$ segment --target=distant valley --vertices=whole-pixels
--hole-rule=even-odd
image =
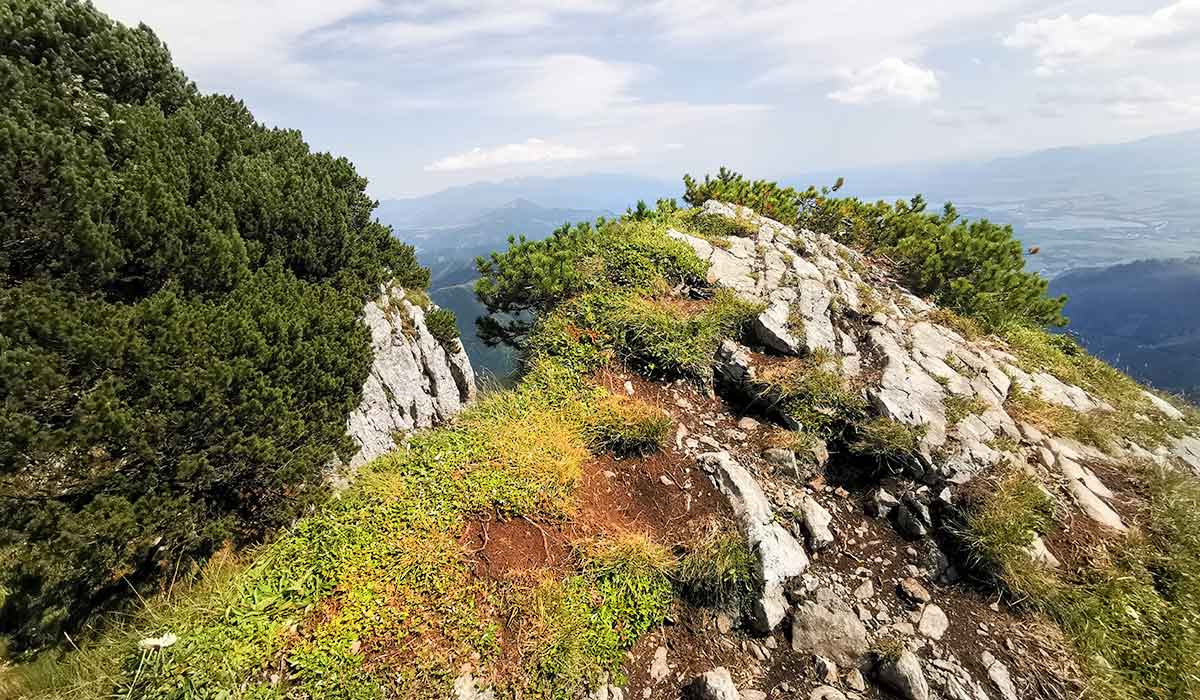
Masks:
[[[1051,293],[1069,295],[1066,313],[1071,318],[1070,331],[1081,338],[1090,351],[1139,380],[1170,392],[1186,395],[1193,402],[1200,401],[1200,302],[1200,257],[1186,260],[1152,260],[1101,268],[1086,268],[1074,270],[1055,278],[1051,284]]]

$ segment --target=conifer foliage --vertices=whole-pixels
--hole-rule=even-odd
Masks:
[[[356,404],[371,361],[368,333],[358,317],[363,301],[389,278],[409,287],[424,287],[429,279],[409,249],[371,218],[375,203],[365,194],[366,182],[346,159],[311,153],[298,132],[265,128],[234,98],[199,94],[148,27],[126,28],[77,0],[7,0],[0,8],[0,285],[0,630],[18,649],[60,640],[94,611],[201,560],[224,542],[250,540],[291,517],[317,493],[321,468],[339,450],[345,453],[344,420]]]

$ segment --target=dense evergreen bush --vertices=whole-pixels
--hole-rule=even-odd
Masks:
[[[410,288],[427,285],[428,274],[373,216],[364,181],[346,159],[311,153],[298,132],[264,128],[233,98],[200,94],[171,61],[168,51],[148,28],[124,28],[87,4],[70,0],[8,0],[0,9],[0,261],[0,629],[19,648],[48,643],[86,620],[91,612],[204,557],[226,540],[250,540],[293,516],[315,492],[322,466],[345,445],[344,418],[356,403],[371,362],[368,333],[357,317],[364,299],[389,277]]]
[[[480,319],[480,337],[490,344],[506,343],[519,347],[532,327],[533,315],[550,309],[560,302],[580,293],[616,286],[629,290],[648,293],[678,285],[702,282],[707,268],[687,244],[667,237],[657,222],[630,216],[624,220],[564,225],[544,240],[532,241],[510,237],[508,250],[476,260],[481,277],[476,286],[476,294],[491,314]]]

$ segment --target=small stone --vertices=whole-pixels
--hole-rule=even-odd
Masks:
[[[839,677],[839,670],[835,662],[822,656],[816,656],[814,666],[818,679],[827,684],[834,684],[838,683]]]
[[[839,690],[833,687],[827,685],[823,685],[813,690],[809,696],[809,700],[847,700],[846,696]]]
[[[767,693],[763,691],[746,689],[748,690],[740,690],[740,700],[767,700]]]
[[[918,629],[925,636],[935,640],[940,640],[948,629],[949,625],[949,621],[943,610],[938,606],[934,604],[929,604],[925,608],[922,614]]]
[[[931,595],[927,589],[923,586],[914,578],[909,577],[900,581],[897,590],[900,597],[911,604],[920,605],[928,603],[931,599]]]
[[[788,471],[795,472],[797,465],[794,451],[780,448],[771,448],[764,451],[762,455],[767,462]]]
[[[634,395],[634,387],[631,381],[624,381],[624,389],[627,395],[632,396]]]
[[[920,539],[928,536],[928,527],[914,510],[906,504],[902,503],[897,510],[897,527],[901,534],[914,539]]]
[[[1005,700],[1019,700],[1013,685],[1010,674],[1006,666],[987,651],[981,653],[982,662],[993,685]]]
[[[885,685],[907,700],[929,700],[929,688],[923,672],[920,660],[911,652],[905,651],[896,658],[886,658],[881,660],[877,669],[879,680]]]
[[[850,495],[849,491],[842,487],[837,487],[834,491],[835,495],[839,497],[844,499],[849,497]]]
[[[760,427],[760,423],[752,417],[747,416],[738,420],[737,427],[741,430],[748,432],[754,432]]]
[[[696,700],[739,700],[739,695],[728,670],[722,666],[696,677],[689,686],[687,696]]]
[[[866,505],[867,512],[874,517],[885,518],[899,505],[899,500],[894,496],[885,490],[881,488],[872,493]]]
[[[778,645],[777,640],[773,637],[769,637],[764,640],[763,644],[767,649],[772,650],[777,649]]]
[[[852,690],[859,692],[864,692],[866,689],[866,683],[863,674],[857,669],[851,669],[846,676],[846,685]]]
[[[649,676],[654,683],[658,683],[666,678],[670,675],[670,671],[667,660],[668,651],[665,646],[660,646],[656,649],[649,671]]]
[[[853,594],[858,600],[867,600],[871,598],[875,595],[875,592],[872,580],[866,580],[856,588]]]
[[[729,634],[733,628],[733,621],[727,613],[719,612],[716,617],[716,623],[718,630],[721,634]]]
[[[715,449],[720,449],[720,443],[716,440],[709,436],[705,435],[699,437],[699,442]]]
[[[829,512],[810,496],[805,495],[800,505],[800,513],[802,517],[804,529],[808,536],[809,542],[814,550],[821,550],[827,548],[834,543],[834,536],[829,526],[832,522],[832,517]]]
[[[666,475],[662,475],[659,480],[663,485],[668,486],[675,486],[674,482],[668,477]]]

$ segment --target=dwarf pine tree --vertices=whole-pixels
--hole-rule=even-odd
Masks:
[[[299,133],[260,126],[243,104],[231,98],[199,94],[148,27],[127,28],[77,0],[8,0],[0,7],[0,201],[0,631],[18,649],[58,640],[96,611],[202,559],[226,541],[250,541],[296,514],[317,493],[322,466],[345,445],[344,420],[356,404],[371,362],[368,331],[358,318],[363,301],[387,278],[411,287],[425,287],[429,274],[417,265],[412,251],[372,218],[374,203],[365,193],[365,181],[347,160],[310,152]]]

